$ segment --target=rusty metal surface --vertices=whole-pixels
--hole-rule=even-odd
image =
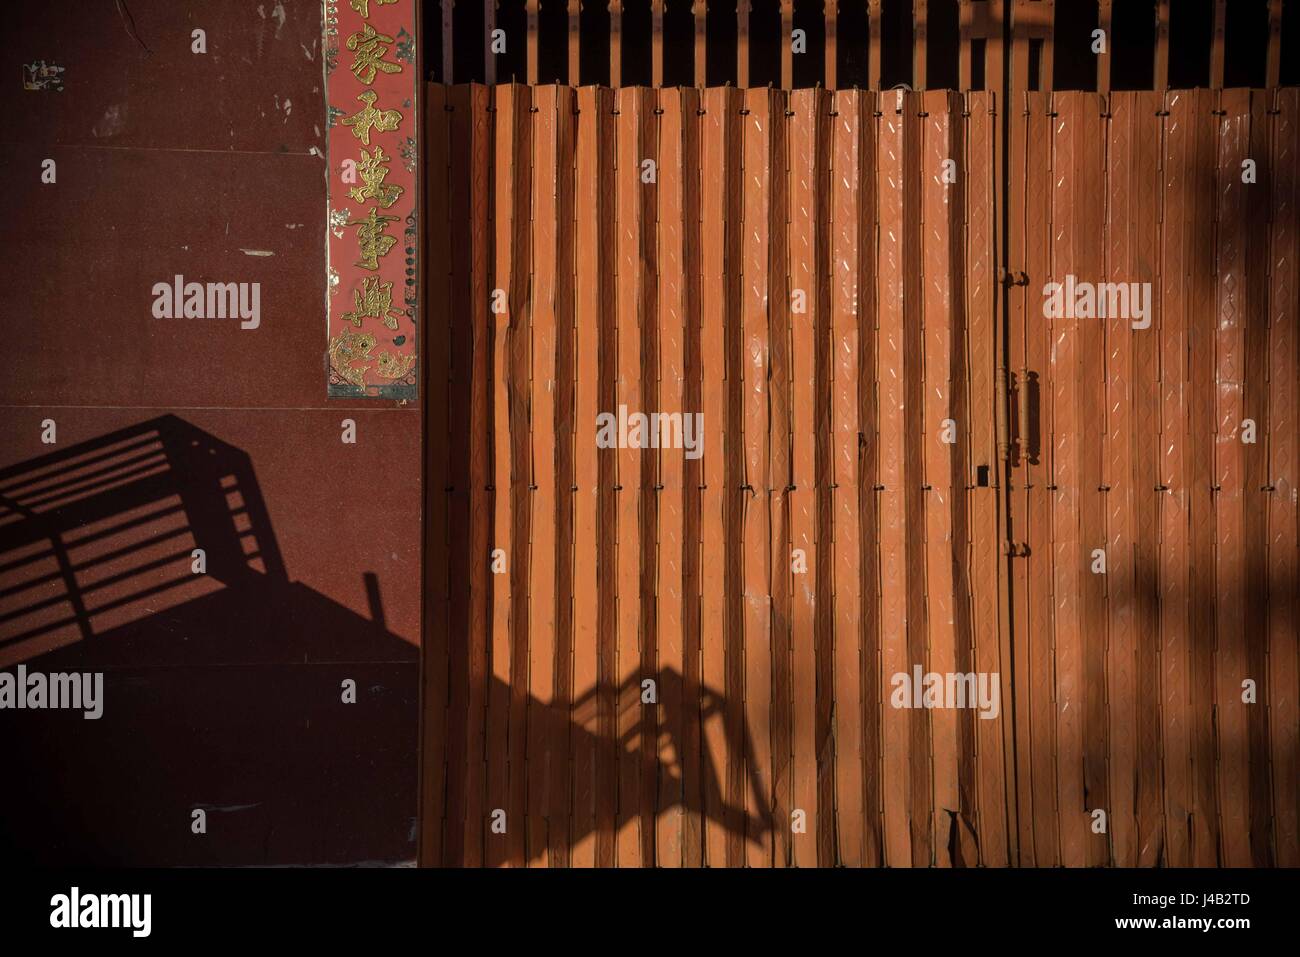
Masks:
[[[426,725],[426,761],[445,762],[447,807],[426,801],[425,862],[658,866],[1296,864],[1296,520],[1295,93],[1027,93],[1011,129],[1008,176],[1026,187],[1010,198],[1006,357],[997,349],[997,118],[991,93],[504,88],[433,88],[429,103],[452,106],[428,150],[449,159],[449,193],[490,225],[468,268],[460,256],[432,314],[450,318],[453,388],[445,412],[453,452],[471,463],[448,501],[471,502],[472,532],[430,532],[430,565],[485,584],[447,591],[449,653],[426,648],[426,665],[468,681]],[[597,415],[630,410],[704,413],[702,458],[675,448],[596,447]],[[996,674],[1001,710],[988,720],[971,710],[895,707],[892,679],[912,671]],[[1047,316],[1043,286],[1073,276],[1080,281],[1153,284],[1149,328],[1123,317]],[[458,291],[471,290],[487,339],[465,335]],[[1009,469],[999,468],[998,402],[1007,402]],[[1239,178],[1246,157],[1261,161],[1258,185]],[[1010,396],[996,388],[998,362],[1010,366]],[[491,288],[506,290],[504,313],[491,312]],[[1255,680],[1259,704],[1241,702],[1245,679]],[[484,575],[491,553],[503,556],[503,573]],[[1249,418],[1258,442],[1241,442]]]

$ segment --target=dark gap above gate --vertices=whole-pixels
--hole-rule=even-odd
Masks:
[[[501,82],[666,86],[699,86],[953,89],[974,90],[999,87],[1008,69],[1014,86],[1030,90],[1162,90],[1170,88],[1274,87],[1300,79],[1295,61],[1282,62],[1283,36],[1296,46],[1299,0],[996,0],[565,0],[421,0],[426,74],[433,82]]]

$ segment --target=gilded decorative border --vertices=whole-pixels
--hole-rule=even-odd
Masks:
[[[417,396],[418,100],[419,79],[415,0],[323,0],[323,62],[327,109],[326,157],[328,174],[327,261],[326,294],[328,322],[328,396],[411,400]]]

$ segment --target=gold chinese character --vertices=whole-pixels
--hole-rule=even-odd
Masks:
[[[371,208],[368,217],[363,220],[351,221],[346,225],[358,227],[358,242],[362,258],[355,265],[370,270],[378,270],[378,258],[388,254],[397,241],[396,237],[385,235],[388,223],[399,221],[397,216],[380,216],[377,209]]]
[[[362,202],[369,198],[374,198],[385,209],[391,207],[405,190],[402,186],[394,184],[384,184],[385,179],[391,170],[383,164],[391,160],[383,151],[382,146],[376,146],[373,156],[363,149],[358,169],[365,185],[351,188],[348,194],[355,200]]]
[[[364,277],[361,290],[354,290],[355,311],[342,314],[341,319],[351,322],[355,327],[360,328],[363,318],[376,318],[381,320],[388,329],[396,330],[401,313],[392,311],[392,282],[382,282],[376,277]]]
[[[393,37],[377,32],[370,24],[364,23],[362,31],[351,35],[346,42],[347,49],[356,53],[356,59],[351,69],[355,76],[364,84],[372,84],[377,72],[389,74],[400,72],[402,68],[397,64],[388,62],[383,59],[389,48],[383,44],[393,43]]]
[[[381,132],[395,131],[399,126],[402,116],[398,110],[383,110],[375,108],[374,104],[378,95],[373,91],[365,91],[356,98],[366,105],[356,113],[341,120],[342,125],[353,127],[354,135],[366,146],[370,146],[370,135],[372,128]]]
[[[396,3],[398,0],[350,0],[350,5],[353,10],[359,13],[366,19],[370,16],[369,7],[369,3],[373,2],[379,5],[390,5]]]

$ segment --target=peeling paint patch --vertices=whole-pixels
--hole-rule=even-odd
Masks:
[[[394,56],[398,61],[411,65],[415,64],[415,39],[402,27],[397,35],[396,40]]]
[[[249,256],[266,257],[273,256],[275,252],[268,250],[261,250],[241,248],[241,252]]]
[[[270,13],[270,18],[276,22],[274,39],[278,40],[287,18],[285,8],[282,2],[277,2]],[[257,32],[256,39],[256,53],[259,60],[263,53],[265,23]],[[265,5],[260,3],[257,7],[257,12],[262,21],[266,21],[268,17]]]
[[[256,56],[260,59],[263,51],[264,37],[264,24],[257,30],[256,39]],[[264,22],[266,18],[265,9],[263,5],[259,4],[257,10],[259,16]]]
[[[125,115],[126,109],[125,105],[114,104],[107,109],[101,119],[91,131],[93,136],[97,138],[106,138],[114,136],[121,132],[125,124]]]
[[[22,65],[22,77],[24,90],[46,92],[62,92],[64,67],[42,60]]]
[[[279,39],[280,33],[287,19],[287,14],[283,3],[278,0],[277,1],[271,12],[270,17],[277,22],[275,34],[275,38]],[[264,5],[259,4],[257,8],[259,16],[263,19],[267,18]]]

